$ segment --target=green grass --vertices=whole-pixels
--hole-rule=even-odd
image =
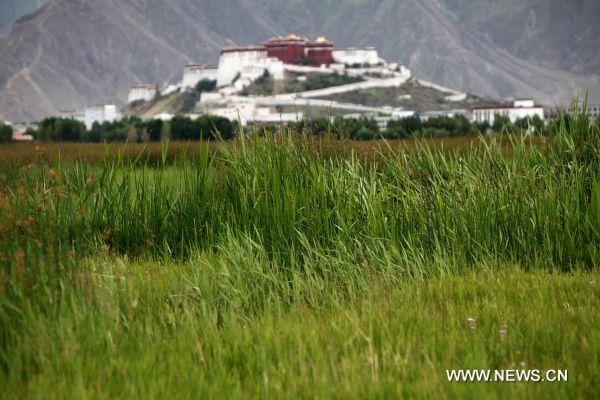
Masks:
[[[284,80],[280,81],[275,81],[272,76],[264,77],[260,78],[251,84],[242,91],[242,95],[250,95],[267,96],[286,93],[295,93],[321,89],[359,82],[365,80],[358,77],[352,77],[335,73],[329,74],[317,72],[301,73],[287,72]],[[301,81],[297,78],[302,76],[307,80]]]
[[[595,317],[599,302],[597,272],[568,274],[538,270],[528,273],[517,267],[489,265],[461,276],[443,275],[429,279],[389,281],[375,265],[365,267],[365,278],[336,281],[335,270],[307,281],[302,271],[296,271],[284,293],[274,287],[282,277],[268,265],[268,254],[257,253],[250,241],[230,245],[221,256],[197,256],[184,263],[125,262],[121,259],[101,258],[79,267],[90,277],[85,287],[64,302],[50,318],[32,310],[17,346],[9,349],[5,356],[12,361],[10,375],[2,377],[3,398],[24,397],[50,397],[139,398],[244,398],[253,397],[294,398],[485,397],[490,396],[532,398],[591,398],[598,394],[597,384],[600,331]],[[568,383],[447,383],[446,368],[517,369],[525,368],[569,370]],[[337,263],[331,266],[345,270],[357,267],[354,263]],[[509,328],[506,337],[498,333],[504,324]],[[476,318],[476,328],[472,329],[467,319]],[[294,302],[284,300],[299,294]]]
[[[223,143],[218,150],[204,145],[194,155],[167,162],[167,147],[151,165],[140,159],[108,158],[103,166],[77,162],[25,166],[5,162],[0,181],[0,397],[259,398],[520,397],[597,398],[599,340],[597,272],[600,256],[600,133],[582,115],[534,147],[527,137],[510,138],[510,153],[499,140],[482,141],[467,150],[447,151],[422,143],[416,151],[382,151],[377,161],[362,161],[356,155],[338,156],[292,136],[241,139],[236,147]],[[518,369],[569,369],[569,383],[453,384],[446,381],[446,369]],[[473,330],[466,318],[477,320]],[[506,324],[508,335],[498,332]]]

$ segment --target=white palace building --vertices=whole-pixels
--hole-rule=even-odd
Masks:
[[[519,119],[537,116],[544,121],[544,108],[540,105],[536,105],[533,99],[518,99],[514,101],[512,106],[477,107],[472,109],[472,117],[473,121],[478,123],[487,122],[491,125],[493,125],[496,117],[499,116],[508,117],[512,124]]]
[[[116,105],[96,105],[98,106],[86,107],[85,109],[77,111],[64,111],[60,114],[62,118],[73,119],[84,123],[87,129],[90,130],[95,122],[101,123],[106,122],[111,122],[122,119],[122,116],[118,110]]]
[[[213,65],[203,64],[190,64],[185,66],[184,70],[183,79],[181,85],[183,89],[193,89],[199,82],[203,80],[207,80],[212,81],[217,80],[218,76],[218,67]]]
[[[151,101],[155,97],[158,92],[157,85],[149,84],[145,84],[141,85],[133,85],[130,90],[128,98],[128,103],[132,103],[132,102],[141,100],[146,101]]]
[[[377,51],[374,47],[359,48],[344,48],[336,49],[332,42],[323,37],[312,41],[305,37],[296,35],[290,35],[283,37],[273,37],[261,46],[253,46],[226,48],[221,50],[218,65],[200,64],[190,64],[185,66],[181,82],[168,88],[165,93],[170,93],[173,89],[188,90],[193,89],[201,80],[215,80],[220,88],[229,87],[238,92],[261,76],[266,71],[276,80],[283,80],[286,65],[294,65],[300,67],[343,70],[347,66],[374,66],[386,64],[385,60],[380,58]],[[158,92],[156,85],[133,85],[130,90],[128,98],[129,103],[139,100],[151,101]]]

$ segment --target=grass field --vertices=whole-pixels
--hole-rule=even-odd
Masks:
[[[111,150],[79,145],[61,146],[59,163],[56,148],[46,144],[32,160],[16,156],[23,147],[1,148],[14,156],[3,158],[0,179],[0,398],[343,398],[597,398],[600,394],[600,339],[598,269],[600,258],[600,132],[581,116],[548,139],[512,138],[449,142],[380,142],[381,148],[348,142],[303,141],[287,135],[196,146],[189,152],[182,143],[150,149],[151,154],[112,156]],[[568,369],[568,382],[452,383],[445,377],[448,369]],[[82,146],[86,162],[62,156],[71,146]]]
[[[162,160],[164,149],[166,153],[166,161],[171,165],[175,160],[197,156],[207,146],[211,157],[223,147],[221,143],[171,141],[165,149],[163,144],[154,142],[145,144],[141,143],[113,143],[108,146],[101,143],[72,143],[40,142],[3,144],[0,148],[0,161],[5,165],[54,165],[60,162],[70,163],[80,161],[87,164],[104,165],[107,155],[113,160],[120,157],[127,161],[132,161],[139,157],[141,162],[155,164]],[[311,138],[302,140],[304,145],[320,152],[322,156],[348,158],[353,154],[362,161],[381,161],[381,153],[389,153],[390,149],[395,152],[407,151],[413,153],[420,147],[425,146],[435,150],[466,152],[483,142],[490,143],[493,139],[498,143],[504,153],[511,153],[513,147],[509,138],[501,135],[487,135],[483,137],[452,137],[446,138],[356,141],[348,139],[339,139],[331,137]],[[544,145],[541,137],[530,137],[527,143],[539,147]],[[225,147],[239,147],[239,141],[225,142]]]

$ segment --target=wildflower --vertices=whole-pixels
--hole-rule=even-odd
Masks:
[[[476,319],[472,317],[469,317],[468,316],[467,321],[471,329],[475,329],[476,327]]]
[[[499,331],[500,335],[503,336],[507,336],[508,332],[508,330],[507,325],[502,325]]]

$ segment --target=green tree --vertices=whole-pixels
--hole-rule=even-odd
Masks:
[[[80,141],[86,137],[86,129],[84,124],[74,119],[67,119],[52,117],[43,120],[40,124],[36,138],[45,141],[53,141],[76,142]]]
[[[150,141],[159,141],[161,140],[161,136],[163,125],[163,121],[159,119],[154,119],[147,121],[145,124],[149,137]]]
[[[512,126],[510,119],[506,116],[496,115],[494,119],[494,123],[492,125],[492,130],[497,133],[502,133],[506,130],[511,128]]]
[[[412,116],[414,117],[410,117],[402,119],[404,129],[408,134],[410,136],[415,135],[420,133],[422,129],[422,122],[419,116]]]
[[[55,134],[56,140],[60,141],[71,142],[78,142],[82,140],[85,136],[86,132],[86,128],[84,124],[78,121],[71,119],[60,119],[56,122],[55,129]]]
[[[9,142],[12,140],[13,129],[12,126],[4,124],[1,120],[0,123],[0,143],[4,143]]]
[[[197,83],[195,87],[195,91],[199,93],[207,92],[211,92],[215,90],[216,88],[217,81],[213,80],[203,79]]]
[[[171,133],[171,138],[174,140],[196,140],[200,137],[200,132],[194,132],[195,125],[192,120],[188,117],[180,115],[175,115],[172,119],[170,123]]]
[[[105,138],[104,131],[101,124],[97,121],[93,123],[92,127],[87,133],[86,138],[85,136],[85,141],[96,143],[101,142],[106,139]]]
[[[203,140],[213,140],[220,136],[223,140],[231,139],[234,135],[234,128],[232,123],[229,119],[222,117],[210,115],[204,115],[197,118],[193,123],[194,131],[198,133],[198,135],[195,139],[202,137]]]
[[[180,112],[184,113],[188,113],[192,112],[195,108],[197,103],[200,99],[202,93],[214,91],[217,82],[215,80],[211,80],[203,79],[196,84],[194,90],[185,92],[182,95],[183,99],[183,103],[181,107]]]
[[[54,127],[58,118],[54,117],[49,117],[44,119],[40,122],[38,130],[37,130],[35,138],[42,141],[51,141],[55,140],[54,133]]]

